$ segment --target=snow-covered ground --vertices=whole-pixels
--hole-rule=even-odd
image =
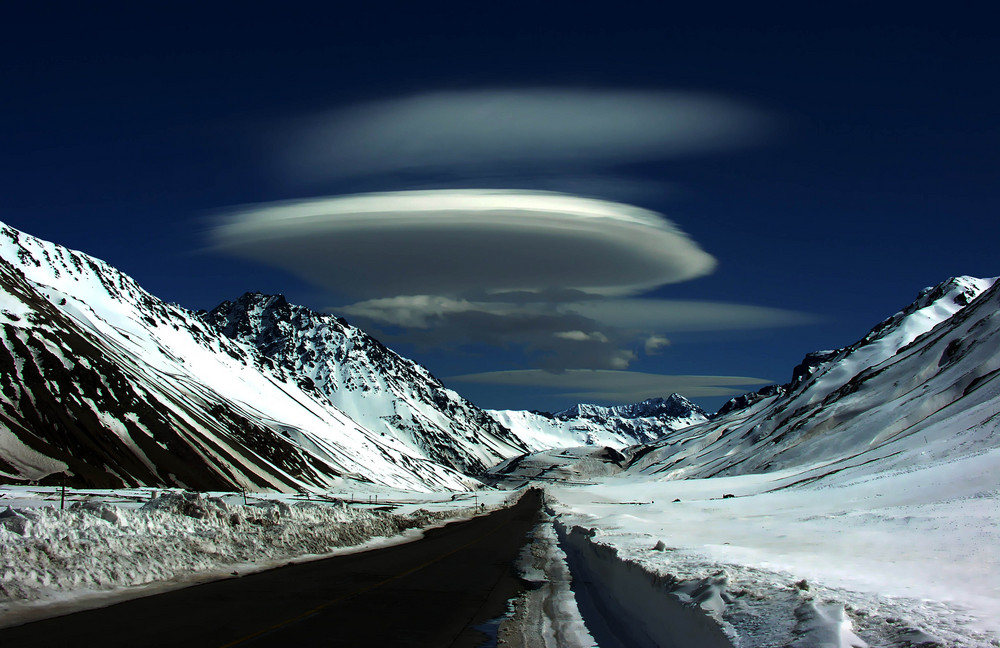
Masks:
[[[1000,448],[960,459],[876,474],[846,471],[808,485],[797,485],[801,471],[694,480],[653,481],[639,477],[593,478],[595,485],[545,487],[561,543],[554,550],[576,556],[574,577],[596,583],[611,601],[614,628],[594,635],[601,646],[624,628],[637,634],[622,645],[665,644],[658,627],[647,627],[651,608],[659,616],[700,611],[701,619],[673,619],[671,632],[689,632],[681,645],[697,645],[776,646],[998,646],[1000,639]],[[592,631],[603,604],[582,602],[583,617]],[[591,645],[586,640],[532,645]],[[707,634],[689,633],[709,619]],[[664,598],[649,609],[651,598]]]
[[[997,485],[1000,449],[953,460],[876,474],[848,470],[802,485],[803,470],[713,479],[657,481],[645,476],[586,475],[588,485],[547,485],[547,515],[522,555],[522,575],[533,586],[501,629],[500,638],[512,646],[554,646],[677,645],[761,647],[942,646],[977,647],[1000,646],[1000,489]],[[289,562],[415,539],[421,527],[500,505],[518,494],[495,491],[449,495],[402,492],[380,487],[323,496],[251,494],[245,506],[242,494],[151,490],[69,491],[65,510],[60,510],[59,488],[7,487],[0,490],[0,541],[4,559],[0,582],[0,626],[196,583],[264,569]]]
[[[68,491],[63,510],[59,488],[7,486],[0,488],[0,541],[3,560],[0,569],[0,627],[214,579],[231,577],[299,561],[419,539],[422,529],[503,505],[511,494],[498,491],[453,494],[404,492],[369,486],[364,490],[325,495],[248,494],[220,493],[188,493],[178,490],[141,489]]]

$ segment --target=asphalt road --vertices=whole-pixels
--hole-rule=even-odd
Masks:
[[[260,648],[268,646],[415,646],[448,647],[479,646],[487,638],[473,627],[504,614],[506,601],[520,589],[512,565],[536,520],[541,501],[539,491],[528,491],[516,506],[428,532],[422,540],[379,550],[299,564],[132,600],[106,607],[0,630],[0,646],[63,647],[235,647]]]

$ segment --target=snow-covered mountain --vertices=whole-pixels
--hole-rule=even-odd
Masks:
[[[479,473],[507,458],[528,451],[527,447],[486,413],[446,387],[423,367],[398,355],[367,334],[338,318],[288,303],[284,297],[247,293],[235,301],[224,302],[210,312],[199,315],[227,337],[252,346],[292,374],[305,378],[321,394],[353,420],[377,434],[396,439],[417,453],[467,474]]]
[[[71,483],[93,486],[145,485],[292,490],[330,486],[346,478],[411,489],[466,489],[477,484],[465,475],[532,450],[577,445],[631,447],[619,454],[581,453],[604,472],[624,470],[666,478],[723,476],[808,467],[809,480],[842,470],[885,470],[977,452],[996,444],[1000,409],[1000,283],[993,279],[956,278],[921,292],[916,301],[846,348],[809,354],[793,373],[793,381],[732,399],[712,418],[678,395],[615,408],[579,405],[553,415],[525,412],[482,412],[443,385],[420,366],[402,358],[342,320],[289,304],[283,298],[253,294],[197,314],[151,297],[131,279],[101,261],[0,225],[0,481],[51,480],[65,471]]]
[[[70,484],[94,486],[165,485],[194,488],[295,490],[330,486],[345,477],[414,490],[473,488],[477,482],[430,459],[394,437],[366,429],[330,402],[308,378],[260,355],[256,350],[224,336],[193,313],[150,296],[131,279],[102,261],[0,226],[0,481],[41,480],[68,471]]]
[[[492,410],[488,413],[519,437],[532,451],[585,445],[621,448],[628,446],[655,441],[667,433],[709,420],[706,413],[698,406],[677,393],[665,398],[654,398],[633,404],[609,407],[590,404],[579,404],[552,415],[536,412],[508,410]]]
[[[629,471],[669,478],[726,476],[811,467],[807,479],[819,479],[842,470],[863,473],[899,469],[974,454],[997,446],[1000,427],[1000,281],[959,276],[923,291],[911,305],[879,324],[861,340],[843,349],[812,353],[795,369],[791,383],[732,400],[709,422],[672,433],[654,444],[630,449]]]
[[[708,418],[704,410],[679,394],[675,393],[666,398],[651,398],[637,403],[615,406],[602,406],[591,404],[577,404],[565,410],[556,413],[552,416],[563,420],[580,419],[598,420],[621,419],[654,418],[683,420],[690,419],[701,421]]]

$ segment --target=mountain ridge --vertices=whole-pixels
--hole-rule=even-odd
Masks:
[[[288,491],[327,487],[350,478],[417,490],[441,489],[464,490],[477,487],[476,481],[446,466],[430,460],[395,439],[376,434],[354,422],[303,379],[245,345],[221,335],[192,312],[154,298],[129,277],[100,260],[0,225],[2,345],[7,369],[0,397],[0,480],[38,480],[68,469],[77,485],[140,485]],[[171,457],[189,457],[187,473],[172,464]]]
[[[731,407],[708,423],[694,426],[635,452],[628,469],[669,478],[723,476],[776,470],[818,462],[828,466],[848,464],[854,456],[878,456],[898,445],[899,455],[881,465],[901,466],[917,457],[924,462],[956,452],[954,438],[963,438],[960,452],[969,452],[1000,432],[996,416],[1000,395],[1000,280],[959,276],[921,291],[911,304],[877,325],[857,342],[841,349],[812,354],[794,370],[792,383],[744,399],[744,407]]]
[[[376,433],[389,435],[431,459],[467,474],[479,473],[507,457],[527,450],[511,432],[458,394],[446,387],[423,366],[400,356],[377,340],[343,319],[289,303],[283,296],[249,292],[235,300],[224,302],[210,311],[198,313],[200,317],[225,336],[251,346],[286,370],[304,378],[321,394],[354,420]]]

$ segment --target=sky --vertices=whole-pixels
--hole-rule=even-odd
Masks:
[[[996,276],[1000,177],[997,77],[1000,45],[987,17],[955,5],[924,12],[899,2],[772,12],[765,6],[606,6],[591,12],[579,5],[354,9],[331,5],[157,7],[136,3],[90,8],[27,2],[5,11],[0,44],[0,222],[98,257],[136,278],[152,294],[192,309],[208,309],[248,291],[285,294],[291,302],[344,317],[415,360],[480,406],[555,411],[579,401],[613,404],[679,392],[713,411],[734,395],[787,380],[806,352],[845,346],[910,302],[921,289],[957,275]]]

